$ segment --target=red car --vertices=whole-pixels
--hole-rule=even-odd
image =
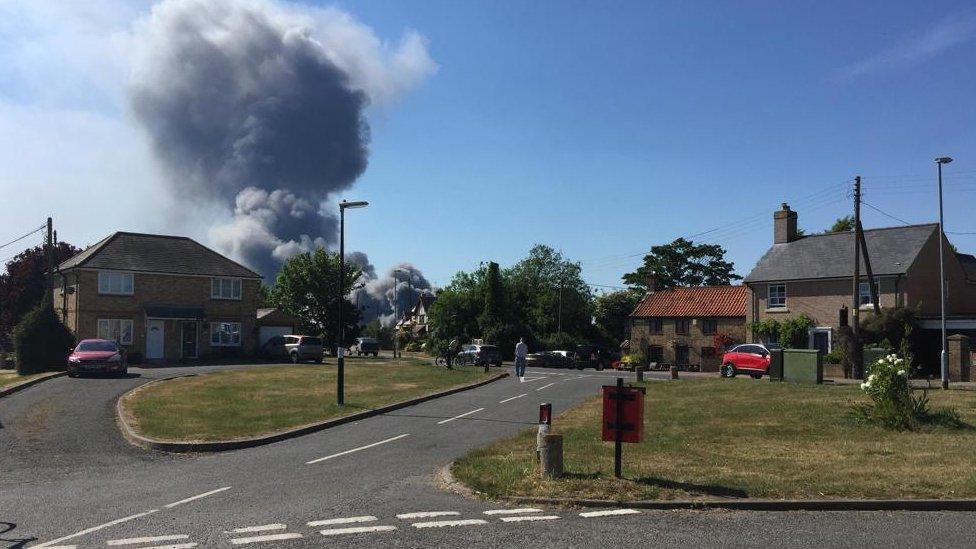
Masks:
[[[735,377],[738,373],[748,374],[757,380],[767,374],[771,361],[769,348],[759,344],[741,344],[731,349],[723,355],[722,362],[721,377]]]
[[[98,339],[87,339],[81,341],[68,357],[67,370],[69,377],[75,377],[82,373],[109,373],[124,376],[127,372],[127,364],[124,354],[115,341]]]

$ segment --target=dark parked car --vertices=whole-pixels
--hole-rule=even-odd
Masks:
[[[721,377],[734,377],[739,373],[748,374],[757,380],[767,373],[771,362],[769,349],[765,345],[755,344],[742,344],[734,347],[723,355]]]
[[[461,350],[457,357],[456,362],[460,365],[472,365],[483,366],[487,364],[501,367],[502,363],[502,357],[500,349],[495,345],[474,344],[462,345]]]
[[[318,337],[299,335],[274,336],[265,343],[261,350],[263,354],[274,359],[287,359],[294,363],[305,360],[312,360],[318,363],[322,363],[324,350],[322,340]]]
[[[82,373],[109,373],[124,376],[127,372],[127,365],[125,354],[114,340],[87,339],[81,341],[68,357],[67,368],[68,376],[75,377]]]
[[[612,363],[617,357],[607,350],[595,345],[578,345],[574,353],[575,366],[577,369],[592,368],[599,370],[612,367]]]
[[[527,355],[526,362],[526,366],[556,368],[573,368],[575,365],[571,352],[563,351],[546,351],[534,353]]]
[[[372,354],[373,357],[377,357],[380,349],[379,343],[377,339],[366,337],[359,337],[353,349],[357,356],[364,356]]]

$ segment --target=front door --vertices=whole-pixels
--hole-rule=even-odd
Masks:
[[[825,355],[830,352],[830,334],[829,330],[821,329],[815,329],[811,331],[811,348],[816,349],[822,354]]]
[[[147,359],[160,359],[164,358],[164,321],[160,320],[148,320],[147,325],[146,356]]]
[[[182,358],[197,358],[197,342],[198,338],[197,323],[192,321],[184,321],[182,324]]]

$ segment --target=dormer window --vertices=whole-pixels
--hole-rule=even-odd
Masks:
[[[99,294],[122,295],[132,295],[134,290],[134,281],[132,273],[128,273],[108,271],[99,271],[98,276],[98,288]]]
[[[241,291],[242,281],[238,278],[212,278],[212,293],[211,297],[214,299],[222,299],[241,300]]]

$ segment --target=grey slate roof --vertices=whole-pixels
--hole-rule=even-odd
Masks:
[[[187,237],[159,235],[125,232],[117,232],[64,262],[58,267],[62,271],[77,267],[174,274],[250,278],[262,278],[259,274]]]
[[[967,280],[976,281],[976,256],[970,254],[958,253],[956,255],[960,262],[964,270]]]
[[[844,232],[810,236],[785,244],[773,244],[745,279],[746,283],[846,277],[853,277],[854,232]],[[937,223],[865,230],[864,234],[870,256],[873,274],[878,275],[904,274],[912,264],[925,243],[938,229]],[[861,257],[861,273],[866,275],[866,268]]]

